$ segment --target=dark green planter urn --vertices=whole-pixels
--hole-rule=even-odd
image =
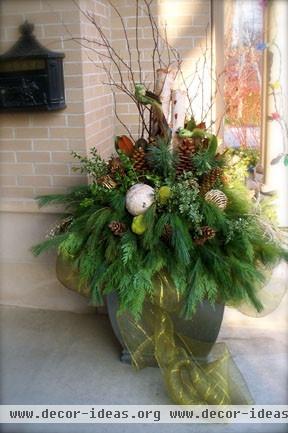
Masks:
[[[203,343],[200,350],[198,343],[196,351],[193,355],[199,360],[204,360],[208,357],[209,353],[217,339],[223,318],[224,312],[224,304],[216,304],[213,306],[207,301],[203,301],[200,305],[191,319],[187,320],[171,315],[172,317],[175,328],[175,332],[190,338],[192,340]],[[125,345],[117,322],[118,300],[116,292],[107,295],[106,300],[109,318],[115,335],[122,348],[120,358],[122,362],[131,363],[131,357]]]

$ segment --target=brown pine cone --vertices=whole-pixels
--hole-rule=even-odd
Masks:
[[[169,224],[165,224],[164,229],[162,234],[162,238],[164,242],[170,242],[172,235],[172,226]]]
[[[126,225],[124,223],[117,221],[112,221],[108,226],[113,234],[116,236],[120,236],[124,234],[126,231]]]
[[[220,167],[215,167],[207,173],[204,174],[201,179],[199,183],[200,183],[200,192],[203,196],[204,195],[210,190],[213,188],[218,178],[221,178],[223,171]]]
[[[142,172],[146,170],[147,168],[146,154],[144,149],[142,147],[138,147],[140,148],[135,149],[132,156],[132,160],[134,161],[134,169],[137,171]]]
[[[126,175],[125,174],[124,167],[123,169],[122,163],[119,157],[112,157],[109,161],[108,165],[109,167],[109,171],[112,176],[118,173],[122,176]]]
[[[192,155],[196,152],[197,148],[197,139],[192,138],[188,138],[182,140],[178,147],[178,163],[177,168],[176,170],[178,175],[182,174],[185,171],[191,171],[192,169]]]
[[[202,235],[193,240],[198,245],[202,245],[208,240],[214,238],[216,233],[214,229],[208,226],[202,226],[201,229]]]

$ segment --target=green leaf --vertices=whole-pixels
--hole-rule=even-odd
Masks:
[[[284,166],[287,167],[288,165],[288,154],[286,154],[284,158]]]
[[[218,145],[217,138],[214,134],[210,140],[209,145],[207,152],[209,154],[210,158],[214,158],[215,157]]]

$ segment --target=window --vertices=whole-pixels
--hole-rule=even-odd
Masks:
[[[263,69],[263,52],[265,48],[265,44],[263,44],[264,14],[264,9],[260,1],[254,0],[225,0],[224,5],[224,97],[225,111],[223,129],[223,137],[225,145],[232,147],[256,147],[260,149],[261,145],[261,124],[262,114],[261,110],[262,102],[263,77],[262,73]]]

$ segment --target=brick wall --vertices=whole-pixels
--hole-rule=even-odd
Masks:
[[[80,38],[89,31],[79,8],[91,8],[106,21],[106,25],[109,29],[109,10],[102,0],[81,1],[77,7],[71,0],[1,0],[1,44],[0,49],[1,53],[10,47],[18,38],[18,27],[26,18],[35,24],[35,35],[42,44],[52,50],[65,51],[64,74],[67,109],[51,113],[0,113],[0,124],[1,196],[16,199],[30,199],[40,194],[63,191],[69,186],[86,182],[85,176],[80,176],[72,170],[73,164],[71,149],[84,153],[93,145],[97,145],[101,153],[107,153],[107,146],[112,143],[112,110],[109,98],[103,89],[99,74],[86,56],[83,47],[71,38]],[[102,131],[103,124],[109,121],[110,127]]]
[[[205,88],[202,102],[202,89],[198,87],[199,81],[196,77],[191,88],[190,96],[193,100],[193,110],[197,117],[201,118],[201,105],[209,106],[211,86],[210,67],[211,58],[210,31],[211,0],[157,0],[152,5],[152,12],[163,34],[166,23],[168,42],[177,49],[183,61],[182,65],[183,75],[190,85],[191,77],[195,75],[195,68],[196,64]],[[153,36],[151,30],[151,26],[143,0],[139,1],[138,24],[138,33],[141,64],[143,69],[143,77],[147,83],[151,82],[153,69],[152,58]],[[124,19],[125,26],[130,43],[132,64],[137,76],[138,66],[138,57],[134,41],[136,33],[136,1],[130,0],[113,0]],[[125,124],[129,125],[132,135],[137,136],[139,118],[133,102],[125,95],[117,93],[117,111]],[[118,51],[125,60],[129,61],[124,34],[121,23],[116,14],[112,12],[111,24],[112,32],[112,40]],[[117,134],[125,133],[124,128],[116,121],[116,130]],[[198,88],[199,98],[193,98]],[[180,79],[179,87],[183,89],[183,84]],[[163,59],[167,61],[164,49]]]
[[[83,81],[84,111],[85,133],[86,149],[96,146],[104,157],[108,158],[113,150],[114,122],[113,107],[110,87],[102,84],[107,81],[105,73],[101,69],[101,63],[94,50],[93,44],[86,44],[93,49],[83,49],[82,54]],[[110,7],[106,0],[81,0],[81,9],[87,13],[93,14],[108,38],[111,39],[111,12]],[[81,36],[85,39],[92,40],[97,38],[97,32],[94,25],[81,13]]]
[[[113,104],[111,92],[103,83],[106,79],[105,74],[99,70],[99,61],[92,50],[86,49],[81,42],[70,38],[96,38],[95,28],[85,17],[81,10],[93,12],[116,49],[125,61],[129,58],[120,21],[106,0],[78,0],[78,6],[71,0],[0,0],[1,24],[1,53],[10,47],[18,38],[18,27],[26,18],[35,24],[35,34],[41,43],[51,49],[65,52],[64,69],[67,109],[52,113],[18,113],[0,114],[1,197],[17,200],[30,199],[40,194],[63,191],[66,187],[87,181],[85,177],[78,175],[72,170],[73,162],[70,153],[72,149],[85,153],[93,146],[97,146],[102,155],[108,156],[112,150],[114,131],[118,134],[126,132],[113,115]],[[154,0],[153,13],[160,23],[167,22],[168,41],[177,48],[184,59],[183,68],[185,75],[189,76],[205,42],[205,34],[210,22],[210,0]],[[151,51],[152,43],[151,28],[141,0],[139,12],[139,45],[144,78],[151,81],[152,71]],[[132,66],[137,72],[137,53],[135,49],[135,0],[113,0],[123,17],[125,26],[131,44]],[[117,110],[123,122],[128,125],[133,135],[137,138],[138,126],[138,117],[134,106],[125,95],[116,92]],[[204,75],[205,87],[205,95],[209,95],[210,78]],[[200,110],[201,102],[195,98],[194,105],[195,111]]]

